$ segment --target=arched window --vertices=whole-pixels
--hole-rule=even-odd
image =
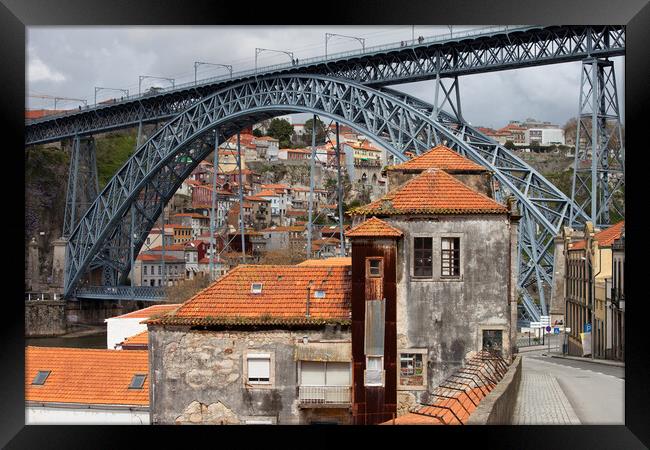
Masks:
[[[365,173],[363,173],[361,178],[361,182],[364,184],[368,183],[367,182],[367,174]]]
[[[375,174],[373,174],[372,179],[372,184],[375,185],[377,184],[378,180],[377,175]]]

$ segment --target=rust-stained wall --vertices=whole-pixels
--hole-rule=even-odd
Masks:
[[[396,410],[397,347],[396,342],[396,242],[392,239],[363,239],[357,238],[352,240],[352,339],[353,373],[353,416],[356,424],[373,424],[391,419]],[[367,257],[383,257],[383,278],[380,295],[386,300],[384,342],[384,359],[385,383],[383,387],[364,387],[365,353],[364,355],[365,323],[365,301],[376,299],[379,290],[375,283],[366,280],[366,261]]]

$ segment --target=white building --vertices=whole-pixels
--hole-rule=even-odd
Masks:
[[[564,145],[565,143],[564,130],[560,128],[530,128],[525,131],[526,141],[529,145],[536,141],[538,145],[544,146],[553,145]]]
[[[25,421],[26,425],[45,424],[124,424],[149,424],[149,375],[148,352],[140,350],[124,351],[96,349],[43,347],[27,347],[25,353]]]
[[[107,348],[113,350],[122,342],[127,338],[134,336],[142,332],[147,330],[147,326],[141,322],[152,317],[164,314],[177,308],[181,304],[164,304],[160,305],[155,305],[115,317],[104,319],[107,326]]]

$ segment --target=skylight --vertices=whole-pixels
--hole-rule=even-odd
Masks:
[[[142,374],[137,374],[133,376],[130,386],[129,384],[129,389],[142,389],[146,378],[146,375]]]
[[[262,283],[252,283],[251,286],[251,293],[256,294],[260,294],[262,291]]]
[[[33,385],[43,385],[51,372],[52,371],[39,371],[32,382]]]
[[[317,290],[315,291],[314,292],[314,297],[317,298],[325,298],[325,291],[321,290]]]

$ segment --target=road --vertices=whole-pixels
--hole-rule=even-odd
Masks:
[[[522,387],[518,401],[515,420],[519,423],[560,423],[573,424],[577,418],[581,424],[624,424],[624,384],[625,368],[545,356],[546,350],[538,350],[530,352],[522,353]]]

